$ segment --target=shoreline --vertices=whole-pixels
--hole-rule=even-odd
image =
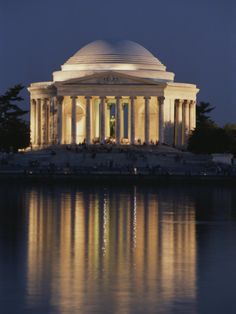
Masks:
[[[90,173],[78,174],[38,174],[12,173],[5,172],[7,173],[0,173],[0,183],[5,182],[13,182],[21,180],[22,182],[49,183],[71,182],[86,183],[92,184],[96,183],[107,183],[117,184],[144,183],[156,183],[154,184],[163,183],[206,183],[236,183],[236,175],[170,175],[134,174],[121,174],[123,173],[115,174],[94,174]]]

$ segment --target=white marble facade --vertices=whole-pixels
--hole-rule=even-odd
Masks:
[[[129,41],[123,41],[114,43],[105,41],[95,41],[83,47],[62,66],[61,71],[53,72],[53,82],[32,83],[28,89],[31,97],[31,142],[33,147],[38,148],[52,145],[69,144],[78,144],[84,142],[90,144],[111,142],[124,145],[135,144],[141,144],[164,143],[172,146],[181,147],[186,145],[190,132],[195,128],[196,118],[196,96],[199,91],[195,85],[174,82],[174,74],[166,71],[166,67],[146,49],[139,44]]]

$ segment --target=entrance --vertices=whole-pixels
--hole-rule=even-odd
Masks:
[[[115,139],[115,120],[116,122],[115,113],[115,104],[113,103],[110,104],[110,109],[109,124],[109,131],[110,137],[111,139]]]

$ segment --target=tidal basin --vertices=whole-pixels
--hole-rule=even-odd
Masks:
[[[136,185],[107,185],[57,184],[49,185],[21,183],[22,185],[11,183],[0,184],[0,305],[6,311],[2,314],[41,313],[65,314],[70,313],[153,313],[236,314],[236,199],[235,188],[230,185],[199,184],[187,185],[179,184],[150,186]]]

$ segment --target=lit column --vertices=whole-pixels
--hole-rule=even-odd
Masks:
[[[36,137],[36,103],[34,99],[31,99],[30,114],[30,124],[31,140],[31,144],[34,146],[35,145],[37,140]]]
[[[105,143],[105,112],[106,98],[105,96],[101,96],[100,99],[99,112],[100,110],[99,114],[100,113],[99,115],[100,119],[99,123],[100,131],[100,141],[101,143]]]
[[[76,101],[77,97],[75,96],[71,96],[71,144],[76,144],[76,133],[77,135],[76,128]]]
[[[188,140],[189,132],[189,116],[190,118],[189,109],[189,103],[191,103],[187,100],[184,100],[183,105],[183,114],[182,112],[183,118],[183,129],[182,127],[183,135],[182,133],[183,139],[183,144],[186,145]]]
[[[55,144],[55,111],[56,113],[55,106],[56,102],[55,97],[51,97],[49,100],[48,113],[48,143],[53,144]]]
[[[91,99],[93,97],[89,96],[87,96],[85,97],[86,101],[86,142],[87,144],[91,144],[91,104],[92,106]]]
[[[41,99],[37,99],[37,145],[40,146],[42,142],[41,139],[41,133],[42,135],[41,128],[41,123],[42,119],[41,114]]]
[[[194,101],[190,101],[189,106],[189,125],[190,131],[193,131],[195,129],[196,125],[196,104],[195,106],[196,102]]]
[[[57,144],[62,144],[63,134],[63,118],[62,114],[63,110],[63,97],[58,97],[56,98],[57,106],[57,140]]]
[[[181,147],[183,142],[182,139],[182,108],[183,100],[179,99],[177,99],[175,103],[176,116],[175,119],[175,144],[180,147]]]
[[[52,144],[53,132],[53,99],[51,96],[48,101],[47,112],[47,142],[48,144]]]
[[[130,96],[130,102],[131,100],[130,105],[130,141],[132,145],[135,144],[135,103],[136,97],[132,96],[131,98]]]
[[[159,143],[164,143],[164,103],[165,97],[163,96],[159,96],[158,99],[158,103],[159,111],[158,109],[159,115]]]
[[[148,144],[149,144],[150,140],[150,97],[144,97],[145,101],[145,118],[144,133],[145,143]]]
[[[115,135],[116,139],[116,143],[119,144],[121,143],[121,136],[120,132],[121,128],[120,129],[121,120],[120,122],[121,118],[121,97],[119,96],[117,97],[116,98],[116,120],[115,124],[116,130]]]
[[[45,97],[42,101],[42,141],[43,145],[46,145],[47,143],[47,109],[48,101]]]

